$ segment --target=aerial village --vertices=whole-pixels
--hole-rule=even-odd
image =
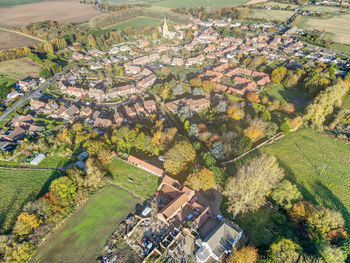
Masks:
[[[75,67],[62,73],[61,77],[38,96],[30,99],[22,114],[15,115],[6,125],[7,129],[1,129],[0,146],[3,152],[9,151],[26,141],[27,137],[42,133],[49,135],[56,129],[60,129],[78,122],[91,127],[99,134],[103,134],[115,128],[142,123],[162,121],[167,123],[165,130],[176,126],[181,131],[183,113],[194,123],[198,116],[204,119],[214,113],[209,110],[223,103],[230,104],[227,95],[243,99],[247,94],[258,93],[271,82],[271,77],[268,73],[238,65],[239,59],[243,56],[265,56],[265,64],[284,62],[291,68],[298,68],[305,64],[312,65],[316,63],[333,64],[344,68],[349,66],[348,61],[337,58],[335,52],[302,43],[295,37],[300,33],[300,29],[284,27],[266,23],[247,24],[233,23],[228,19],[206,22],[194,19],[193,23],[174,26],[174,31],[169,31],[166,19],[164,19],[162,30],[163,40],[141,40],[116,45],[106,52],[96,49],[85,51],[76,48],[79,44],[70,47],[73,51],[71,60],[77,62]],[[225,219],[218,208],[193,190],[167,175],[163,169],[161,155],[157,161],[157,165],[141,156],[123,155],[120,158],[159,177],[161,182],[158,189],[148,201],[141,215],[132,217],[124,222],[126,230],[123,237],[142,261],[154,257],[170,257],[181,262],[212,262],[231,252],[233,248],[244,236],[244,231],[232,221]],[[186,72],[177,74],[170,100],[158,92],[154,92],[154,87],[163,83],[168,72],[180,72],[179,68]],[[34,80],[18,81],[16,91],[8,95],[9,100],[25,95],[44,83],[44,79]],[[225,37],[216,31],[213,27],[227,27],[238,27],[247,32],[262,32],[243,38]],[[99,71],[114,66],[120,73],[116,81],[100,78]],[[203,92],[199,88],[187,93],[192,79],[198,79],[208,85],[210,92]],[[48,154],[44,152],[23,161],[37,166]],[[190,29],[194,32],[192,41],[183,44],[184,29]],[[113,262],[114,254],[107,244],[107,253],[100,262]],[[54,124],[48,129],[47,124]],[[76,163],[82,162],[79,157]]]

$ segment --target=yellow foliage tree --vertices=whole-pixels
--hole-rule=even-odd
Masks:
[[[185,184],[194,190],[201,190],[205,191],[211,189],[215,184],[215,179],[212,171],[211,171],[206,168],[205,168],[200,171],[199,172],[190,174],[187,178]]]
[[[257,262],[258,258],[258,253],[256,248],[251,246],[247,246],[249,247],[243,247],[242,249],[238,250],[234,249],[234,250],[227,260],[226,263],[253,263]]]
[[[229,106],[227,109],[227,113],[230,118],[234,120],[239,120],[243,118],[244,116],[244,111],[240,108],[238,104],[236,104]]]
[[[25,212],[22,212],[18,217],[16,223],[14,227],[13,232],[18,235],[25,235],[29,234],[43,222],[41,220],[37,218],[35,214],[29,214]]]

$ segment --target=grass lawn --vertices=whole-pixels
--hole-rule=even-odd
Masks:
[[[160,20],[161,19],[146,17],[137,17],[121,23],[119,23],[117,24],[107,28],[105,29],[112,30],[123,30],[127,28],[134,28],[147,27],[151,27],[156,25],[159,24]]]
[[[4,6],[2,7],[9,6],[13,6],[17,5],[26,4],[37,2],[48,1],[46,0],[0,0],[0,6]]]
[[[37,167],[47,167],[51,168],[62,167],[70,162],[70,161],[71,160],[66,157],[62,157],[62,153],[63,149],[59,149],[59,150],[53,153],[53,154],[46,157],[45,158],[45,159],[40,162]]]
[[[315,132],[310,129],[301,129],[296,132],[288,135],[271,145],[260,148],[260,152],[266,153],[276,156],[287,173],[287,177],[291,182],[296,183],[304,198],[322,206],[332,208],[342,212],[348,227],[350,226],[350,216],[349,212],[350,206],[350,197],[349,193],[350,185],[350,175],[349,171],[350,163],[350,146],[341,143],[331,138]]]
[[[14,88],[16,87],[15,83],[16,85],[16,79],[15,79],[8,77],[5,76],[1,77],[0,75],[0,85],[4,85],[8,88]]]
[[[193,7],[226,7],[237,6],[246,4],[250,0],[198,0],[162,0],[164,1],[159,1],[152,4],[154,6],[165,7],[169,8],[186,7],[188,8]]]
[[[28,58],[20,58],[22,59],[11,60],[0,62],[0,75],[4,75],[14,79],[22,79],[26,78],[30,76],[33,77],[37,77],[39,72],[41,69],[40,65],[37,64],[33,62]]]
[[[0,233],[10,230],[16,218],[22,209],[22,208],[27,202],[35,199],[46,192],[51,181],[60,175],[60,173],[52,170],[34,170],[8,169],[0,168]]]
[[[89,201],[82,207],[77,210],[58,231],[53,234],[50,239],[45,242],[42,246],[38,248],[37,252],[32,261],[38,263],[43,262],[95,262],[106,243],[109,237],[115,230],[119,223],[134,207],[138,200],[133,196],[120,188],[113,186],[108,186],[103,189],[91,197]]]
[[[158,186],[158,177],[143,170],[133,166],[127,163],[116,158],[109,164],[108,169],[109,172],[112,177],[112,181],[117,184],[140,197],[145,198],[155,192]],[[134,180],[132,182],[129,181],[129,178]]]
[[[335,43],[337,44],[332,44],[332,49],[333,49],[338,52],[341,53],[345,54],[346,55],[350,55],[350,45],[340,44],[339,44]]]
[[[285,88],[283,85],[279,84],[273,84],[269,86],[265,88],[265,90],[261,92],[261,95],[267,95],[271,101],[275,99],[279,100],[283,103],[284,102],[290,102],[296,105],[297,110],[301,109],[311,98],[308,94],[301,90],[294,88]]]
[[[256,9],[252,9],[252,13],[248,15],[249,18],[258,19],[263,19],[269,21],[273,21],[275,20],[283,22],[285,21],[293,15],[295,13],[292,11],[276,10]]]

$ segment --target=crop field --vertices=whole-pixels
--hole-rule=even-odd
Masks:
[[[18,5],[7,7],[0,7],[0,26],[15,27],[22,26],[28,24],[32,22],[36,22],[46,20],[53,20],[61,22],[66,22],[70,21],[79,23],[88,21],[92,17],[102,14],[99,11],[93,8],[93,5],[89,4],[83,4],[78,1],[80,0],[50,0],[46,1],[40,2],[23,5]]]
[[[33,258],[32,262],[40,263],[53,262],[96,262],[96,259],[102,250],[109,237],[115,230],[120,222],[134,207],[138,201],[135,197],[123,190],[114,186],[108,186],[103,189],[91,197],[89,201],[75,212],[60,229],[51,236],[42,246],[38,248],[37,253]]]
[[[302,6],[301,10],[305,10],[317,12],[332,13],[338,13],[342,10],[344,10],[344,9],[336,7],[329,6],[317,5],[308,5],[303,7]]]
[[[39,43],[40,42],[36,40],[22,35],[11,32],[4,31],[0,29],[0,50],[5,49],[17,48],[22,47],[32,46]]]
[[[302,17],[299,23],[298,22],[298,27],[309,30],[315,30],[324,31],[328,34],[324,34],[324,39],[333,41],[342,44],[346,44],[350,45],[350,39],[348,35],[350,31],[350,24],[347,22],[350,21],[350,14],[344,14],[342,15],[338,14],[328,18],[320,18]]]
[[[61,173],[50,170],[38,170],[10,169],[0,168],[0,234],[10,230],[22,208],[27,202],[35,199],[46,192],[51,181],[59,176]]]
[[[335,209],[342,212],[348,226],[350,226],[350,197],[349,193],[350,185],[350,176],[349,172],[350,162],[350,147],[324,135],[315,132],[310,129],[301,129],[296,132],[288,135],[271,145],[262,147],[259,152],[267,153],[271,155],[275,155],[279,160],[281,165],[285,170],[290,181],[297,184],[305,199],[309,200],[317,204]]]
[[[291,8],[298,8],[299,6],[297,5],[284,3],[272,2],[265,2],[260,5],[262,6],[268,6],[275,7],[277,6],[281,8],[287,8],[289,6]]]
[[[130,20],[119,23],[109,27],[106,29],[113,30],[123,30],[127,28],[134,28],[147,27],[151,27],[159,24],[160,23],[160,19],[147,17],[137,17]]]
[[[41,70],[41,66],[33,62],[28,58],[20,58],[22,59],[11,60],[0,62],[0,75],[2,75],[10,77],[14,79],[23,79],[29,76],[33,77],[37,77],[40,70]]]
[[[154,193],[157,189],[158,185],[158,177],[143,170],[133,166],[125,162],[118,159],[114,159],[107,168],[112,178],[112,181],[123,188],[134,193],[136,195],[145,198],[150,195]]]
[[[294,13],[293,11],[275,10],[256,9],[252,9],[252,13],[248,16],[248,18],[257,19],[262,19],[268,21],[279,21],[283,22],[290,18]]]

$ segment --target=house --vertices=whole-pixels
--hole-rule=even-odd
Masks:
[[[202,64],[205,58],[203,54],[201,54],[195,57],[192,57],[187,59],[186,65],[189,66],[197,64]]]
[[[46,105],[46,103],[39,100],[37,100],[31,99],[30,104],[30,109],[33,110],[37,110],[41,108],[44,108]]]
[[[164,64],[168,64],[171,60],[167,55],[163,55],[161,58],[161,62],[166,63]]]
[[[61,115],[62,118],[66,120],[68,120],[72,119],[75,115],[79,113],[79,108],[78,108],[74,105],[72,105],[72,106],[65,110]]]
[[[144,101],[144,107],[148,112],[150,114],[157,112],[157,108],[156,103],[152,100],[147,100],[149,101]]]
[[[195,99],[197,100],[190,99],[186,100],[186,106],[187,104],[191,112],[196,112],[196,113],[200,112],[205,109],[209,107],[210,105],[210,101],[205,98]]]
[[[1,138],[11,142],[15,141],[19,138],[23,136],[25,134],[25,130],[24,129],[20,127],[16,127],[10,134],[6,135],[2,135]]]
[[[184,62],[183,58],[178,57],[174,57],[172,61],[172,65],[177,66],[182,66]]]
[[[81,111],[79,116],[81,117],[79,118],[88,118],[90,117],[92,113],[92,109],[89,107],[87,107]]]
[[[157,214],[157,218],[165,224],[170,226],[171,221],[192,199],[195,195],[195,191],[190,189],[186,186],[182,186],[179,182],[165,175],[159,187],[159,194],[163,196],[167,201],[166,203],[159,206],[159,210]]]
[[[49,113],[56,111],[59,107],[59,106],[54,100],[50,100],[49,103],[46,104],[45,108],[45,112],[51,112]]]
[[[11,100],[20,96],[23,95],[23,94],[16,91],[12,91],[14,92],[10,92],[7,96],[7,99]]]
[[[137,117],[137,113],[133,107],[127,107],[129,108],[125,108],[126,115],[130,118],[133,119]]]
[[[88,96],[91,98],[95,99],[96,101],[101,102],[103,99],[104,95],[104,91],[101,89],[90,88],[88,92]]]
[[[124,121],[124,117],[123,114],[117,111],[115,111],[114,116],[114,122],[118,124],[120,124]]]
[[[67,108],[63,105],[61,105],[56,111],[51,114],[51,117],[56,118],[60,118],[63,112],[67,110]]]
[[[157,167],[133,156],[131,155],[129,155],[128,160],[128,162],[149,172],[157,176],[162,177],[165,175],[165,171],[164,170]]]
[[[148,56],[144,56],[137,58],[132,61],[134,63],[132,64],[139,65],[144,65],[150,62],[150,60]]]
[[[33,80],[27,81],[23,81],[19,80],[16,84],[17,88],[19,88],[25,92],[26,92],[30,89],[35,87],[37,84],[37,82],[36,81],[32,79]]]
[[[103,118],[96,118],[94,122],[94,127],[103,128],[107,128],[111,127],[113,123],[112,122],[111,120]]]
[[[236,225],[230,224],[226,220],[222,220],[207,236],[201,239],[201,247],[197,250],[196,254],[196,258],[198,262],[207,262],[211,257],[219,262],[223,254],[227,254],[231,253],[233,248],[242,236],[243,231]]]
[[[154,62],[160,59],[159,53],[153,53],[149,55],[149,60],[152,62]]]
[[[137,101],[134,105],[134,107],[138,115],[142,114],[143,116],[145,112],[145,110],[141,102],[139,101]]]
[[[15,118],[12,119],[12,122],[11,122],[14,127],[20,127],[20,126],[29,124],[34,122],[34,117],[29,114],[25,115],[20,115]]]
[[[108,92],[109,97],[112,98],[116,98],[118,96],[125,96],[130,95],[136,93],[136,89],[134,85],[132,84],[128,84],[130,85],[126,85],[110,89]]]
[[[144,78],[136,84],[140,87],[140,88],[145,89],[153,85],[157,78],[155,74],[152,74]]]

